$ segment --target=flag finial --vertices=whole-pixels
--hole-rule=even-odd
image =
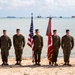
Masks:
[[[31,13],[31,16],[33,16],[33,13]]]
[[[52,19],[52,16],[50,14],[50,19]]]

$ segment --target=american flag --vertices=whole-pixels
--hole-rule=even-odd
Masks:
[[[34,32],[33,27],[33,14],[31,14],[31,23],[29,32],[28,43],[27,42],[28,46],[30,46],[32,49],[32,61],[34,64],[34,44],[33,37],[34,35],[33,30]]]

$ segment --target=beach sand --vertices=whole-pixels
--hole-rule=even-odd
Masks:
[[[75,58],[71,58],[70,60],[70,64],[72,64],[72,66],[62,66],[64,62],[63,63],[63,58],[58,58],[58,62],[59,66],[55,67],[57,66],[52,66],[48,65],[48,61],[47,58],[43,58],[41,61],[41,66],[34,66],[31,59],[27,58],[23,58],[22,62],[22,66],[15,66],[14,64],[16,63],[14,58],[9,58],[9,63],[8,61],[9,65],[10,66],[0,66],[0,75],[75,75]],[[2,64],[1,59],[0,60],[0,64]]]

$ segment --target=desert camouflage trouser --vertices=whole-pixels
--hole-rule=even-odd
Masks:
[[[34,48],[34,54],[35,62],[40,62],[41,56],[41,49],[43,48],[39,47],[38,48]]]
[[[8,62],[8,60],[9,50],[1,50],[1,52],[2,62]]]
[[[64,58],[64,62],[69,62],[69,60],[71,52],[71,48],[68,47],[63,49]]]
[[[16,61],[22,61],[22,58],[23,48],[19,47],[15,47],[15,51]]]
[[[52,62],[57,62],[58,52],[59,54],[59,48],[55,48],[57,49],[53,49],[53,51]]]

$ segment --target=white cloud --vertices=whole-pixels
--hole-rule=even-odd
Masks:
[[[0,0],[0,7],[3,9],[8,8],[9,9],[10,8],[12,9],[15,8],[13,9],[18,8],[24,8],[29,7],[33,5],[34,5],[35,1],[36,0]]]
[[[73,8],[75,8],[75,0],[45,0],[46,5],[50,8],[59,8],[57,9],[62,8],[70,8],[68,7]]]
[[[43,11],[41,10],[45,11],[43,10],[50,10],[55,11],[60,10],[58,11],[63,11],[64,8],[64,12],[65,11],[73,9],[74,11],[75,7],[75,0],[0,0],[0,9],[22,9],[20,8],[24,9],[22,8],[27,9],[31,9]]]

